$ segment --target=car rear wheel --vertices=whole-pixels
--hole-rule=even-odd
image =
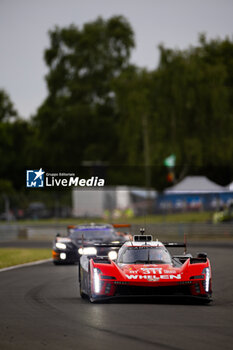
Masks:
[[[82,284],[81,269],[79,264],[79,278],[78,276],[79,282],[79,292],[82,299],[83,297],[83,300],[86,296],[86,295],[83,291]]]
[[[81,282],[79,282],[79,289],[81,298],[84,299],[86,296],[87,295],[83,292]]]

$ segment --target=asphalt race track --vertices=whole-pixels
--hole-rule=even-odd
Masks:
[[[212,349],[232,349],[233,336],[233,250],[230,246],[223,248],[209,247],[204,249],[211,259],[214,278],[213,282],[214,294],[214,301],[210,304],[204,305],[167,299],[159,300],[121,300],[99,304],[92,304],[80,298],[77,285],[77,266],[54,266],[51,262],[4,272],[0,272],[0,350],[15,349],[19,350],[36,349],[50,349],[63,350],[76,349],[80,350],[99,349],[128,349],[166,349],[170,350],[183,349]],[[193,247],[190,252],[203,251],[201,247]]]

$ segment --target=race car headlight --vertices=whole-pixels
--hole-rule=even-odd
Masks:
[[[205,291],[208,292],[209,292],[210,280],[210,270],[208,267],[204,269],[202,273],[205,274]]]
[[[112,260],[116,260],[118,255],[117,256],[117,252],[115,251],[110,251],[108,254],[109,259]]]
[[[96,255],[97,253],[97,249],[94,247],[83,247],[85,248],[80,248],[78,249],[78,253],[81,255]]]
[[[62,250],[66,249],[67,245],[66,247],[66,244],[59,242],[56,243],[56,248],[60,249],[64,249]]]
[[[83,248],[79,248],[78,251],[79,254],[82,255],[83,255]]]
[[[99,293],[100,292],[101,284],[99,274],[100,274],[99,269],[95,268],[93,270],[93,275],[94,287],[94,291],[95,293]]]

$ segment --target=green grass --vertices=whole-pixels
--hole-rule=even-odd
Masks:
[[[2,268],[16,265],[35,261],[40,260],[51,258],[51,249],[39,249],[17,248],[0,248],[0,268]]]
[[[188,212],[190,213],[177,213],[173,214],[157,215],[152,215],[141,217],[136,217],[129,220],[128,221],[133,224],[154,223],[185,223],[196,222],[201,223],[210,221],[212,217],[212,213],[208,212],[194,212],[192,213]],[[115,221],[114,222],[122,221],[122,218],[121,220]],[[124,220],[127,222],[127,219]]]
[[[212,220],[213,212],[184,212],[186,213],[181,213],[158,215],[149,215],[138,217],[130,218],[122,217],[118,219],[113,219],[106,220],[99,218],[72,218],[60,219],[56,218],[35,220],[21,220],[16,223],[19,224],[25,224],[29,225],[38,224],[78,224],[86,222],[96,222],[96,223],[100,222],[123,223],[139,224],[150,223],[176,223],[181,222],[186,223],[193,222],[197,222],[201,223],[205,222],[209,222]]]

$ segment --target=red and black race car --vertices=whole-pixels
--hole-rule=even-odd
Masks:
[[[91,302],[117,297],[144,296],[190,296],[198,298],[205,302],[211,301],[212,288],[211,287],[211,268],[206,253],[199,253],[196,258],[189,254],[184,254],[172,256],[167,249],[171,247],[185,247],[186,243],[162,243],[158,241],[153,241],[152,236],[144,235],[134,236],[133,241],[125,242],[118,251],[118,255],[115,262],[107,257],[89,256],[83,255],[80,260],[79,271],[80,297],[88,296]]]

